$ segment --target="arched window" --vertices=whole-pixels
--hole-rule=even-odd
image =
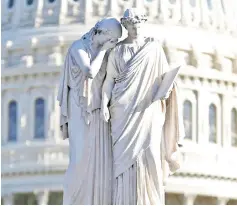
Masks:
[[[8,110],[8,119],[9,117],[8,126],[8,141],[16,141],[17,139],[17,105],[16,101],[12,101],[9,103]]]
[[[235,147],[237,147],[237,109],[235,109],[233,108],[231,112],[231,145]]]
[[[34,0],[27,0],[27,5],[29,5],[29,6],[33,4]]]
[[[35,116],[34,133],[34,137],[39,139],[41,138],[45,138],[45,101],[41,98],[37,98],[35,102]]]
[[[212,4],[212,0],[207,0],[207,5],[209,10],[212,10],[213,5]]]
[[[170,0],[168,1],[172,4],[176,3],[176,0]]]
[[[16,0],[8,0],[8,7],[9,9],[13,8],[15,1]]]
[[[191,6],[194,7],[196,6],[196,0],[189,0]]]
[[[48,3],[52,3],[56,1],[54,0],[48,0],[50,2]]]
[[[183,108],[183,116],[184,120],[185,134],[185,139],[190,139],[191,141],[192,137],[192,105],[190,101],[186,100],[184,103]]]
[[[209,142],[216,143],[217,143],[217,110],[215,105],[213,104],[212,103],[209,107]]]

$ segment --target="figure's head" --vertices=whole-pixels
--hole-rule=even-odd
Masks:
[[[121,19],[121,24],[127,29],[129,37],[136,38],[141,34],[141,30],[143,25],[147,20],[146,15],[144,15],[141,11],[136,8],[130,8],[125,11],[123,16]]]
[[[93,40],[96,44],[101,45],[110,40],[112,40],[117,41],[122,35],[122,28],[120,23],[117,19],[113,18],[105,18],[98,22],[97,22],[95,26],[94,27],[94,33]]]

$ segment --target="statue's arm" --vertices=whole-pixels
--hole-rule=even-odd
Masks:
[[[105,119],[103,120],[108,121],[110,117],[108,107],[112,95],[112,91],[113,89],[115,84],[115,80],[117,73],[116,74],[115,62],[114,51],[111,51],[111,52],[108,59],[106,76],[105,80],[103,84],[102,91],[102,98],[101,107],[102,119]]]
[[[71,47],[71,52],[77,65],[86,76],[90,78],[94,78],[99,71],[103,61],[104,55],[105,57],[106,50],[102,48],[103,49],[100,49],[96,57],[91,61],[85,49],[80,45],[75,45]]]

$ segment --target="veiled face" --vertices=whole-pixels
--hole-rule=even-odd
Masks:
[[[100,31],[98,31],[94,36],[94,38],[93,39],[96,44],[101,46],[106,42],[113,40],[114,41],[118,41],[118,38],[120,37],[115,37],[110,34],[106,32]]]
[[[143,23],[142,22],[140,23],[128,23],[126,24],[126,28],[128,32],[128,35],[133,38],[136,38],[142,34]]]

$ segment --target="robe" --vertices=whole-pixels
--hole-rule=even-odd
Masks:
[[[122,204],[130,205],[145,204],[164,204],[163,169],[163,160],[168,161],[170,172],[174,172],[180,167],[178,142],[184,137],[184,130],[178,100],[177,86],[176,84],[167,100],[154,100],[157,91],[163,75],[169,68],[164,52],[158,41],[150,38],[147,38],[144,44],[137,48],[132,45],[126,44],[120,44],[113,49],[108,59],[106,79],[114,80],[115,84],[112,93],[109,109],[111,117],[111,127],[113,162],[113,204],[117,205]]]
[[[83,49],[88,55],[92,62],[95,55],[90,47],[90,43],[87,37],[85,36],[79,40],[74,42],[68,51],[63,70],[62,70],[58,96],[60,107],[61,116],[60,117],[60,126],[64,139],[69,138],[69,165],[65,175],[63,187],[63,204],[70,205],[90,205],[97,204],[95,205],[112,204],[112,196],[111,192],[112,188],[111,183],[112,168],[111,139],[109,133],[109,124],[100,119],[101,91],[106,72],[105,71],[106,59],[103,63],[100,70],[94,79],[88,79],[82,72],[80,68],[80,63],[77,61],[78,57],[78,49]]]

